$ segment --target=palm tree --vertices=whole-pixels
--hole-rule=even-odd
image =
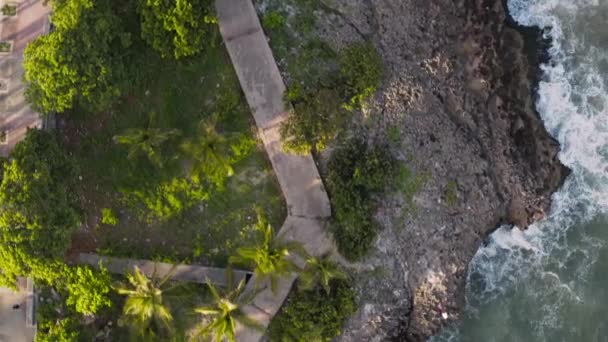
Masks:
[[[307,259],[305,268],[300,274],[300,289],[305,290],[310,290],[319,285],[325,290],[328,295],[330,294],[331,288],[330,284],[333,279],[346,279],[347,275],[340,268],[338,264],[331,260],[329,254],[326,254],[320,257],[310,257]]]
[[[207,281],[207,285],[213,298],[213,302],[209,305],[196,308],[194,311],[204,316],[204,323],[201,328],[196,331],[192,337],[193,341],[205,340],[210,337],[216,341],[221,342],[225,339],[231,342],[236,342],[236,323],[238,322],[246,326],[262,330],[261,324],[250,318],[241,310],[244,305],[251,301],[256,293],[251,293],[250,296],[245,296],[243,292],[245,288],[245,279],[241,280],[236,288],[230,290],[232,281],[228,281],[229,287],[228,291],[220,292],[211,282]]]
[[[181,132],[177,129],[168,129],[156,128],[150,127],[154,124],[156,115],[153,111],[149,115],[149,122],[146,128],[135,128],[127,129],[123,134],[114,136],[113,141],[119,144],[126,145],[128,148],[128,153],[127,157],[132,160],[142,155],[147,157],[151,162],[160,167],[164,165],[159,150],[162,145],[171,139],[181,135]]]
[[[128,284],[120,284],[115,287],[118,293],[127,296],[123,309],[123,319],[128,323],[133,325],[139,335],[153,337],[157,334],[172,333],[172,327],[173,317],[168,307],[163,301],[163,294],[176,287],[166,288],[165,286],[175,270],[175,266],[161,279],[157,277],[155,269],[151,278],[147,278],[137,266],[134,271],[127,275]]]
[[[236,255],[229,257],[229,262],[233,264],[238,263],[253,265],[256,278],[256,285],[269,278],[272,292],[276,292],[278,280],[282,277],[300,270],[294,263],[291,257],[292,253],[305,257],[306,252],[300,243],[293,241],[285,241],[279,238],[275,238],[274,232],[270,224],[263,218],[259,215],[256,227],[263,235],[263,241],[255,246],[237,248]]]
[[[229,146],[228,141],[225,136],[218,133],[216,128],[218,119],[218,115],[215,114],[210,117],[201,121],[199,124],[200,133],[198,139],[190,139],[185,141],[181,146],[184,153],[190,158],[191,164],[191,175],[195,181],[200,181],[203,174],[210,182],[219,187],[223,185],[225,179],[233,175],[234,171],[230,164],[229,155]]]

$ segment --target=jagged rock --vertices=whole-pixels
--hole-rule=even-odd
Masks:
[[[326,10],[318,15],[320,37],[338,48],[356,40],[369,39],[381,54],[386,72],[383,85],[369,104],[375,135],[382,136],[388,127],[397,126],[402,133],[403,146],[396,151],[417,174],[430,174],[423,188],[414,198],[418,215],[404,214],[402,200],[387,197],[377,216],[382,228],[373,251],[364,261],[369,267],[383,270],[379,274],[361,273],[357,283],[361,308],[347,323],[340,341],[423,341],[457,318],[463,306],[467,266],[483,239],[502,223],[513,223],[524,228],[549,209],[551,195],[560,185],[568,171],[557,159],[559,145],[548,134],[534,109],[533,89],[539,72],[535,64],[542,55],[526,53],[541,36],[539,31],[527,30],[527,36],[508,26],[504,3],[498,0],[323,0]],[[442,199],[449,182],[457,182],[456,204],[450,205]]]

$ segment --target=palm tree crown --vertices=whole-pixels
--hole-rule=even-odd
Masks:
[[[159,150],[161,146],[169,140],[180,135],[182,133],[177,129],[165,129],[148,127],[146,128],[135,128],[127,129],[124,133],[113,137],[114,142],[122,145],[126,145],[128,149],[128,153],[127,157],[132,160],[142,155],[148,158],[151,162],[160,167],[163,167],[163,161]]]
[[[127,275],[128,284],[121,284],[115,287],[118,293],[127,296],[123,309],[123,319],[135,327],[139,335],[144,336],[149,335],[154,337],[158,333],[171,332],[173,317],[169,309],[163,301],[163,293],[169,290],[163,288],[173,273],[173,269],[162,279],[156,278],[156,269],[150,280],[141,272],[139,268],[135,267],[134,272]]]
[[[240,263],[253,265],[256,278],[256,285],[267,279],[270,279],[271,288],[272,292],[276,292],[278,281],[280,277],[288,275],[299,270],[291,257],[292,253],[302,256],[307,255],[301,244],[295,241],[285,241],[276,237],[270,224],[263,218],[259,216],[256,228],[263,233],[263,237],[262,242],[254,246],[248,247],[242,247],[236,250],[236,255],[229,257],[229,263]]]
[[[235,289],[220,292],[217,288],[208,281],[207,284],[214,301],[209,305],[200,307],[195,309],[196,312],[204,316],[205,322],[202,326],[193,336],[194,341],[211,337],[218,342],[222,342],[225,338],[232,342],[236,342],[236,323],[238,322],[246,326],[258,329],[262,329],[260,324],[247,316],[241,309],[243,305],[250,301],[253,297],[254,293],[249,296],[244,296],[243,292],[245,288],[245,280],[241,280]]]
[[[221,187],[225,179],[233,175],[234,171],[230,163],[229,156],[229,145],[227,139],[222,135],[217,132],[217,114],[199,122],[200,135],[196,140],[188,139],[180,146],[184,152],[191,160],[191,175],[195,181],[200,181],[201,175],[216,186]]]
[[[300,288],[303,290],[310,290],[319,285],[329,294],[331,289],[331,280],[336,279],[346,279],[347,275],[340,268],[338,264],[331,260],[329,254],[326,254],[320,257],[310,257],[307,259],[305,268],[300,274]]]

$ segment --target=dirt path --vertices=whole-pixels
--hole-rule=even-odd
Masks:
[[[281,149],[280,124],[287,119],[291,107],[283,102],[285,86],[263,31],[251,0],[215,0],[221,34],[258,127],[260,135],[278,179],[288,207],[288,216],[279,233],[282,238],[301,242],[310,254],[318,255],[334,249],[333,243],[324,233],[323,224],[331,215],[330,204],[314,161],[311,155],[295,155],[286,153]],[[260,292],[245,310],[251,317],[266,326],[281,307],[297,277],[293,276],[281,281],[277,292],[273,294],[269,289]],[[236,336],[239,342],[257,342],[262,338],[263,332],[240,327]]]

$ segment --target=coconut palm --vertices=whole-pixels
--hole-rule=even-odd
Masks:
[[[242,307],[250,301],[256,293],[252,293],[248,296],[243,293],[245,288],[245,280],[241,280],[236,288],[232,289],[231,280],[227,291],[223,292],[214,286],[211,282],[207,281],[207,285],[214,301],[208,305],[196,308],[195,311],[203,316],[204,320],[203,324],[192,336],[192,341],[206,340],[210,338],[218,342],[222,342],[226,339],[231,342],[236,342],[236,322],[240,323],[245,326],[251,327],[257,329],[264,329],[259,323],[249,317],[242,311]]]
[[[122,320],[134,327],[139,335],[152,337],[161,334],[171,333],[173,318],[169,308],[163,300],[163,294],[176,287],[169,287],[165,286],[175,270],[175,266],[162,278],[158,278],[155,270],[150,278],[146,277],[137,266],[133,272],[126,275],[128,283],[115,286],[115,288],[119,294],[127,296],[123,309],[123,316]]]
[[[340,268],[338,264],[331,260],[329,254],[326,254],[320,257],[309,257],[306,262],[306,266],[299,276],[299,288],[303,290],[310,290],[319,285],[325,290],[327,294],[330,294],[331,287],[330,284],[333,279],[346,279],[347,275]]]
[[[128,129],[121,134],[113,137],[113,141],[118,144],[126,145],[128,149],[128,153],[127,157],[132,160],[142,155],[146,157],[157,166],[162,167],[163,163],[159,150],[161,146],[171,139],[172,139],[182,134],[178,129],[171,129],[153,128],[156,115],[152,111],[149,115],[149,122],[147,127],[143,128],[134,128]]]
[[[256,278],[256,285],[267,279],[270,281],[272,293],[276,292],[279,279],[299,270],[291,256],[295,254],[305,258],[306,253],[301,244],[295,241],[284,241],[283,239],[276,237],[270,224],[263,218],[259,216],[256,228],[262,233],[263,237],[262,241],[255,246],[238,248],[235,255],[229,258],[230,263],[237,263],[253,265]]]
[[[233,175],[234,171],[230,163],[230,154],[228,141],[224,135],[218,133],[217,128],[218,115],[214,115],[199,122],[199,129],[200,133],[197,139],[190,139],[185,141],[181,146],[184,153],[190,158],[191,166],[191,175],[195,181],[200,181],[202,176],[215,185],[219,187],[223,185],[225,179]]]

